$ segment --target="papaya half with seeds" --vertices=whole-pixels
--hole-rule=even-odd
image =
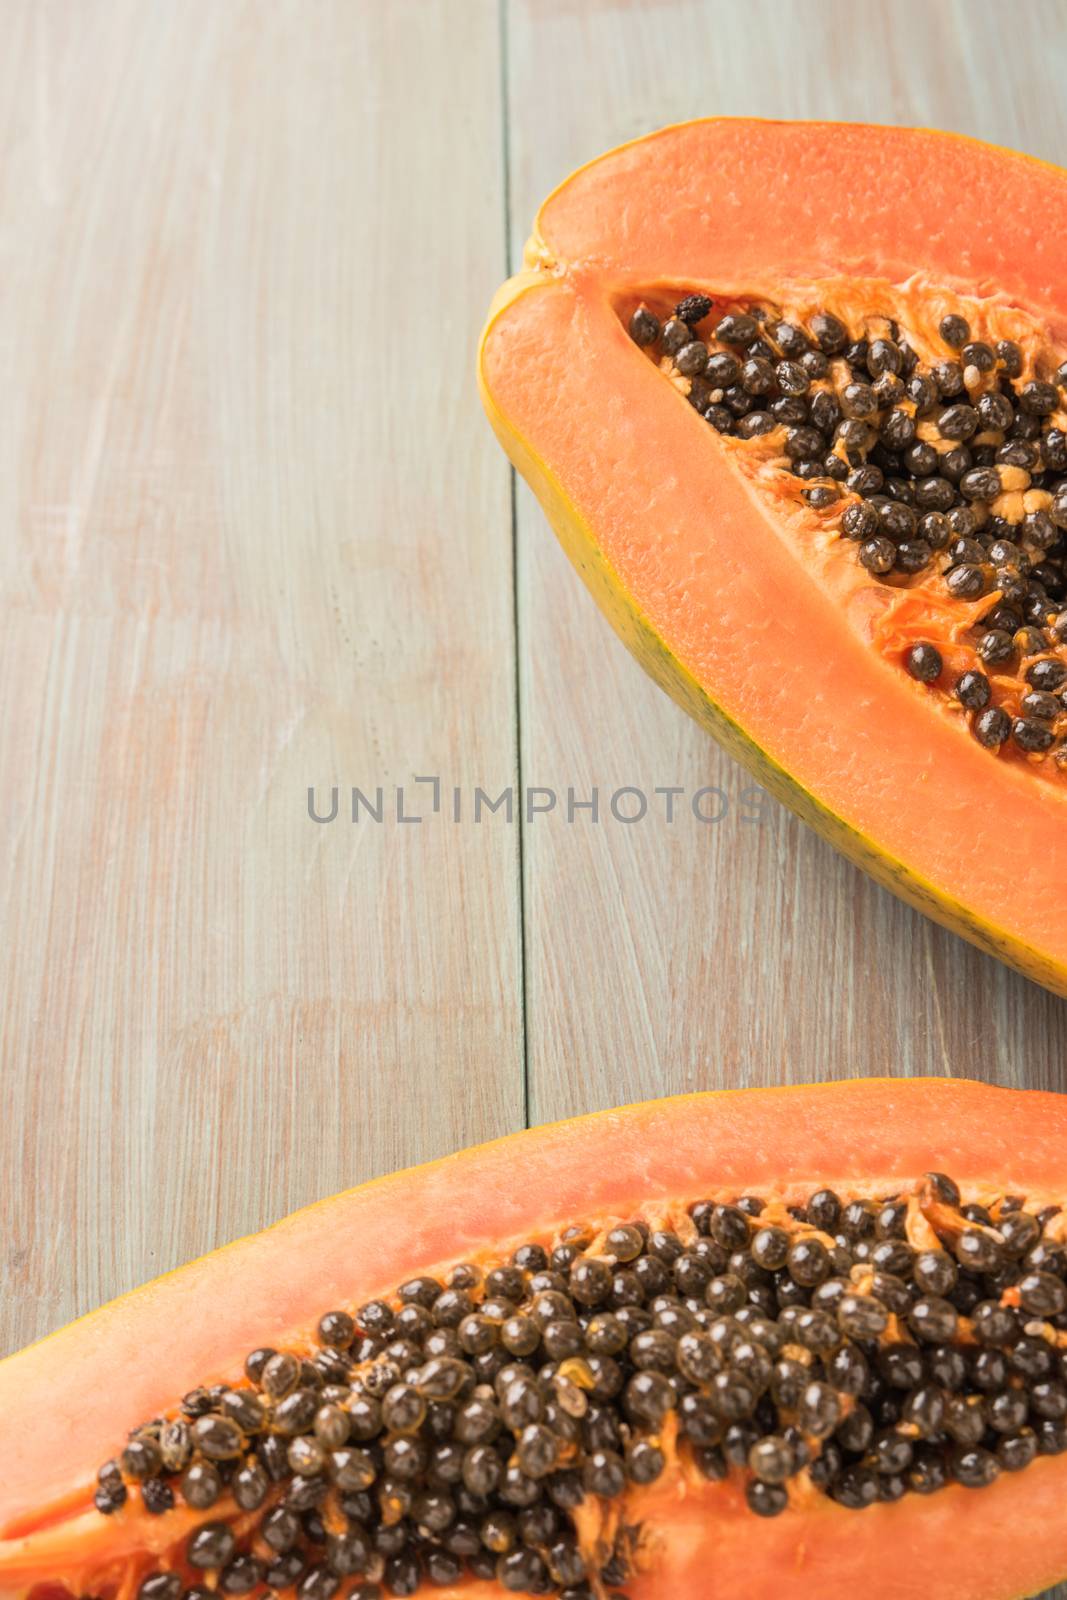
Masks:
[[[1001,1600],[1028,1595],[1067,1574],[1067,1097],[947,1080],[867,1080],[793,1089],[731,1091],[649,1103],[528,1132],[341,1194],[150,1284],[0,1363],[0,1595],[26,1600],[202,1600],[213,1594],[348,1596],[546,1594],[569,1600],[757,1600],[866,1593],[874,1600]]]
[[[562,543],[616,630],[655,679],[774,793],[877,879],[923,911],[1056,992],[1067,993],[1067,706],[1067,364],[1067,173],[1033,159],[936,131],[713,119],[669,128],[593,161],[562,184],[541,207],[522,271],[497,294],[479,352],[483,403],[507,453],[538,495]]]

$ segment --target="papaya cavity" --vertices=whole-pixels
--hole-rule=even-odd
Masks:
[[[864,611],[871,645],[943,701],[984,748],[1023,760],[1032,773],[1059,778],[1066,772],[1064,686],[1067,682],[1067,398],[1067,368],[1030,317],[913,283],[903,288],[854,281],[844,285],[792,287],[774,307],[694,292],[658,313],[643,299],[626,317],[629,334],[703,418],[780,515],[784,535],[798,539],[800,556],[819,572],[850,560],[848,606]]]

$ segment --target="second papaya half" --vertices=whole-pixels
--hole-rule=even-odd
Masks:
[[[0,1598],[10,1600],[497,1600],[512,1594],[579,1600],[1015,1600],[1067,1576],[1067,1096],[919,1078],[681,1096],[534,1130],[342,1193],[116,1301],[0,1364]]]
[[[569,178],[540,209],[523,270],[499,292],[481,344],[480,379],[488,414],[511,459],[537,492],[568,553],[621,636],[653,677],[767,787],[876,878],[925,912],[1055,991],[1067,994],[1067,172],[1016,154],[934,131],[713,119],[671,128],[606,155]]]

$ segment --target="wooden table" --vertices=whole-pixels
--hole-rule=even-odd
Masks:
[[[761,827],[740,822],[745,776],[651,686],[608,631],[492,439],[474,392],[473,347],[491,292],[517,260],[538,199],[581,160],[659,124],[709,112],[933,123],[1067,161],[1067,30],[1061,1],[941,3],[590,3],[586,0],[258,0],[8,0],[0,75],[0,356],[4,377],[0,510],[3,993],[0,1352],[15,1347],[112,1294],[333,1189],[522,1125],[669,1091],[865,1073],[969,1073],[1005,1083],[1064,1087],[1067,1007],[903,907],[769,801]],[[723,789],[731,809],[720,824],[567,820],[562,796],[669,784]],[[508,785],[554,788],[562,802],[552,815],[469,818],[476,786],[495,796]],[[383,791],[383,822],[346,820],[350,786]],[[307,787],[321,809],[340,787],[338,820],[309,820]],[[423,821],[397,822],[395,786]]]

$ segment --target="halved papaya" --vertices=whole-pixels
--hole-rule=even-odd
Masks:
[[[509,456],[537,492],[565,548],[615,628],[651,675],[767,787],[876,878],[911,903],[1050,988],[1067,993],[1067,654],[1067,174],[1023,156],[936,131],[713,119],[670,128],[597,159],[564,182],[541,207],[522,271],[498,293],[479,350],[485,408]]]
[[[874,1600],[1001,1600],[1029,1594],[1067,1573],[1067,1212],[1067,1098],[947,1080],[867,1080],[793,1089],[737,1091],[659,1101],[532,1131],[341,1194],[149,1285],[0,1363],[0,1594],[35,1600],[206,1600],[210,1595],[292,1593],[304,1600],[439,1593],[736,1600],[867,1594]]]

